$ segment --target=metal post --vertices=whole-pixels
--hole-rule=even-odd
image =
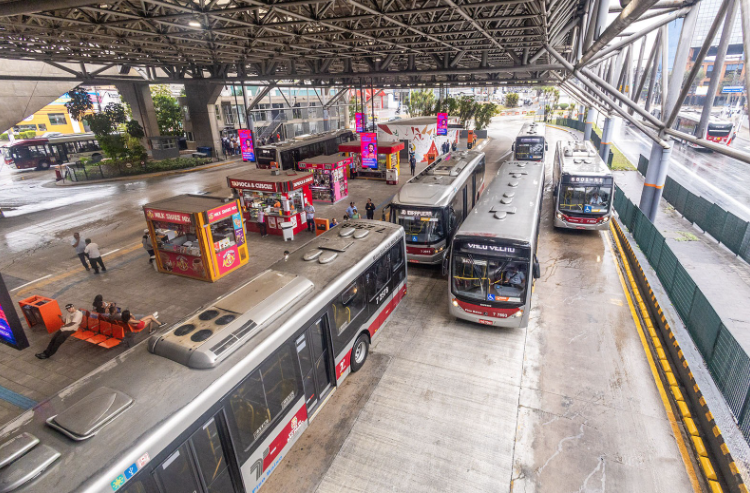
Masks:
[[[661,52],[662,58],[661,83],[661,120],[667,120],[669,109],[672,106],[667,106],[669,91],[669,46],[668,25],[666,25],[661,28],[662,32],[661,42],[662,42]]]
[[[630,90],[631,100],[635,103],[637,103],[640,97],[640,93],[638,90],[640,79],[641,77],[645,77],[645,72],[642,73],[643,61],[645,53],[646,42],[646,38],[644,37],[641,42],[641,45],[639,53],[638,61],[634,71],[631,86],[631,92]],[[632,116],[632,109],[630,113]]]
[[[611,117],[606,117],[604,123],[604,127],[602,132],[601,141],[601,145],[599,150],[600,156],[605,163],[608,163],[610,153],[612,134],[612,129],[614,125],[614,119]]]
[[[645,105],[645,111],[650,112],[651,105],[653,101],[655,81],[656,81],[656,76],[659,65],[659,55],[661,48],[661,36],[662,34],[660,30],[655,41],[654,52],[654,58],[652,62],[652,68],[649,81],[646,104]]]
[[[241,121],[239,108],[237,95],[236,92],[235,86],[236,85],[232,84],[232,91],[234,94],[235,104],[235,108],[238,120],[238,124],[241,130],[243,127]],[[244,91],[243,89],[243,93],[244,95]]]
[[[677,48],[673,65],[673,72],[668,90],[668,94],[665,94],[667,112],[672,110],[681,88],[684,74],[687,64],[698,15],[699,5],[694,5],[684,19]],[[668,115],[663,113],[661,119],[666,122]]]
[[[377,132],[375,125],[375,114],[374,101],[375,93],[374,91],[372,77],[370,80],[371,98],[370,96],[372,108],[372,118],[373,132]]]
[[[701,137],[705,136],[717,89],[723,76],[724,63],[736,16],[739,6],[738,2],[735,1],[727,13],[722,30],[722,34],[720,40],[713,67],[713,71],[710,79],[709,86],[702,112],[699,124],[696,130],[696,136]]]
[[[639,206],[641,210],[649,219],[653,224],[656,215],[650,216],[649,213],[653,208],[653,204],[655,197],[653,193],[647,193],[647,190],[653,189],[656,185],[651,185],[657,181],[658,170],[659,172],[662,156],[662,147],[655,144],[652,147],[649,159],[649,164],[646,175],[646,184],[641,195]]]
[[[750,57],[750,0],[739,0],[741,7],[741,21],[743,33],[744,55],[745,63]],[[746,105],[750,98],[750,69],[746,65],[744,70],[745,74],[745,89]],[[750,112],[748,112],[748,125],[750,129]]]

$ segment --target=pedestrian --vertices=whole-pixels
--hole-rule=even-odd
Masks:
[[[263,208],[260,208],[258,214],[258,224],[259,230],[261,234],[261,238],[267,236],[267,228],[265,216],[265,212],[264,212]]]
[[[90,262],[92,267],[94,268],[95,274],[99,274],[99,267],[101,267],[102,271],[106,272],[106,268],[103,263],[99,249],[98,244],[92,242],[88,237],[85,241],[86,246],[84,251],[88,258]]]
[[[71,244],[75,250],[81,262],[87,271],[90,271],[90,267],[86,260],[85,249],[85,243],[81,240],[79,232],[73,232],[73,239],[71,242]]]
[[[457,149],[457,143],[454,141],[452,144],[452,150],[454,153]]]
[[[373,220],[374,218],[374,213],[376,209],[375,205],[369,197],[366,206],[366,216],[368,220]]]
[[[47,347],[44,351],[35,355],[38,359],[47,359],[56,353],[59,348],[67,339],[71,335],[77,331],[81,324],[83,319],[83,313],[76,309],[72,303],[65,306],[66,312],[65,317],[59,316],[63,321],[64,325],[54,334]]]
[[[346,215],[349,218],[351,218],[353,214],[354,207],[354,203],[352,200],[349,205],[345,211]]]
[[[279,142],[281,141],[281,137],[279,132],[277,132],[276,137],[276,141]]]
[[[314,218],[315,208],[311,203],[307,202],[306,203],[305,211],[307,219],[307,231],[315,233],[315,225]]]
[[[415,153],[410,153],[409,160],[411,173],[411,177],[415,175],[416,163]]]
[[[329,225],[329,229],[339,225],[339,224],[336,218],[334,218],[336,217],[332,218]]]
[[[356,207],[354,207],[353,210],[353,214],[351,215],[351,219],[356,220],[362,219]]]
[[[148,229],[144,229],[142,240],[142,246],[147,252],[149,256],[149,264],[153,263],[154,257],[154,250],[149,231]]]

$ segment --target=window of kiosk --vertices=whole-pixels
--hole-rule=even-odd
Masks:
[[[283,216],[283,201],[285,200],[282,193],[276,192],[265,192],[250,190],[243,190],[243,201],[247,212],[251,220],[257,221],[259,211],[262,209],[267,216]],[[291,214],[295,214],[299,212],[304,208],[303,203],[303,195],[301,189],[287,194],[290,198],[290,210]]]
[[[377,155],[378,161],[378,169],[382,169],[386,167],[387,154],[379,154]]]
[[[210,224],[212,238],[213,240],[213,245],[215,253],[219,253],[235,245],[236,243],[235,232],[232,218],[231,216],[227,218]]]
[[[200,245],[196,235],[195,227],[191,224],[181,224],[155,221],[153,224],[157,240],[157,248],[159,251],[179,253],[198,257],[201,256]]]

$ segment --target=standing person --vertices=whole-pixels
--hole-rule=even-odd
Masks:
[[[354,208],[354,203],[352,200],[349,205],[345,211],[346,216],[348,216],[348,218],[351,218],[353,214]]]
[[[454,150],[454,153],[457,149],[457,143],[454,140],[451,147],[453,152]]]
[[[265,213],[262,207],[259,209],[258,218],[258,224],[259,230],[261,234],[261,238],[267,236],[267,227],[266,222]]]
[[[315,226],[314,217],[315,209],[312,204],[308,202],[304,210],[305,210],[307,219],[307,230],[314,233],[315,231]]]
[[[368,220],[373,220],[374,218],[374,213],[376,209],[376,205],[372,202],[371,198],[368,198],[368,200],[366,204],[366,216]]]
[[[281,136],[279,132],[277,132],[276,137],[276,141],[279,142],[281,141]]]
[[[81,324],[83,319],[83,315],[82,312],[76,309],[73,304],[67,304],[65,307],[67,312],[64,318],[60,317],[65,324],[54,334],[47,347],[44,351],[35,355],[38,359],[47,359],[56,353],[59,348],[67,339],[71,335],[77,331]]]
[[[73,239],[71,242],[71,244],[75,250],[81,262],[87,271],[90,271],[90,267],[86,260],[86,256],[84,252],[85,248],[85,243],[81,240],[79,232],[73,232]]]
[[[150,235],[148,229],[144,229],[144,233],[142,239],[142,245],[149,255],[149,264],[153,263],[154,257],[154,250]]]
[[[411,173],[411,177],[415,175],[416,163],[415,153],[410,153],[409,160]]]
[[[86,245],[84,252],[88,257],[92,267],[94,268],[95,274],[99,274],[99,267],[101,267],[102,271],[106,272],[106,268],[103,263],[99,249],[98,244],[92,242],[88,237],[85,241]]]
[[[353,210],[353,214],[351,215],[351,219],[356,220],[361,219],[361,216],[358,211],[356,207],[354,207]]]

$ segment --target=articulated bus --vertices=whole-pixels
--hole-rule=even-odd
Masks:
[[[545,179],[545,166],[543,161],[511,161],[504,163],[473,210],[455,234],[445,266],[449,274],[449,312],[455,317],[486,325],[506,327],[525,327],[528,323],[533,283],[540,275],[540,267],[536,257]]]
[[[0,483],[6,492],[105,493],[212,493],[257,492],[261,488],[336,388],[365,363],[372,338],[376,338],[406,293],[406,266],[403,228],[380,221],[350,221],[316,238],[233,291],[139,344],[25,413],[3,428],[0,444]]]
[[[321,155],[331,155],[337,153],[339,144],[357,139],[352,131],[344,129],[316,134],[305,137],[299,137],[292,141],[256,147],[257,168],[269,169],[273,166],[283,169],[299,170],[297,164],[309,158]]]
[[[514,152],[514,159],[519,160],[544,161],[548,145],[545,138],[546,130],[545,124],[535,122],[524,124],[516,138],[512,148]]]
[[[404,227],[406,238],[408,261],[416,263],[441,264],[446,254],[446,250],[453,235],[474,206],[484,187],[485,153],[473,151],[459,151],[447,154],[438,159],[406,183],[399,191],[389,206],[391,221]]]
[[[704,139],[712,142],[729,146],[737,135],[737,129],[731,121],[722,120],[710,115],[705,135],[696,135],[696,131],[701,118],[701,113],[693,111],[684,111],[677,114],[675,126],[675,130],[694,135],[698,138]],[[688,146],[710,152],[714,151],[690,142],[686,142]]]
[[[559,141],[556,149],[553,172],[555,205],[554,210],[554,226],[560,228],[595,230],[607,229],[612,215],[612,206],[614,179],[611,171],[596,151],[591,142],[575,141]]]

